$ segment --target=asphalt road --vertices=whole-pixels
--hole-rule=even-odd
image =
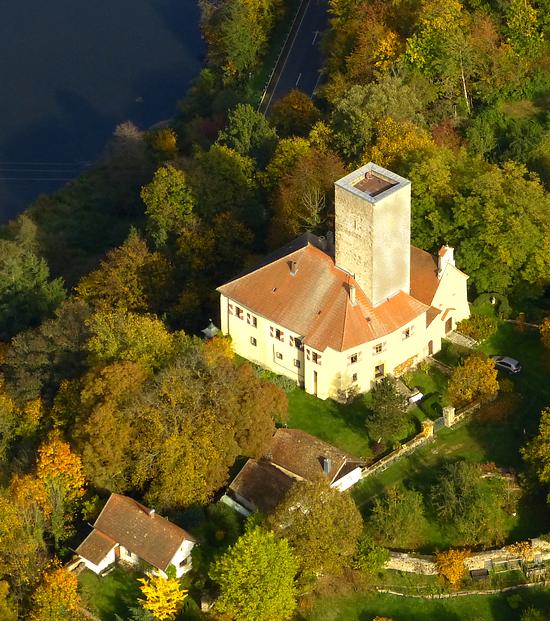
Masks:
[[[328,27],[328,5],[327,0],[304,0],[302,12],[297,18],[294,28],[290,35],[266,94],[261,110],[267,115],[272,104],[296,88],[311,96],[315,90],[320,79],[320,71],[322,64],[322,57],[319,46],[319,34]]]

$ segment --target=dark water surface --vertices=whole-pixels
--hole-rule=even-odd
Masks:
[[[87,163],[96,158],[119,122],[129,119],[143,128],[172,115],[190,80],[199,71],[203,49],[198,28],[197,0],[0,0],[0,222],[23,210],[39,193],[52,191],[77,174]]]

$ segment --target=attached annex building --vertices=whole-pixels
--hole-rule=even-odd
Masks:
[[[332,445],[299,429],[280,428],[274,433],[267,453],[259,459],[249,459],[230,485],[221,500],[245,516],[258,511],[266,515],[272,512],[284,498],[292,486],[298,481],[326,481],[331,487],[341,491],[347,490],[361,479],[361,470],[364,465],[364,461],[346,453]]]
[[[410,245],[411,195],[410,181],[374,164],[370,163],[335,182],[335,228],[334,243],[307,233],[279,251],[260,266],[218,288],[220,295],[222,333],[231,335],[235,352],[255,363],[293,379],[308,392],[321,398],[336,397],[353,387],[360,392],[368,391],[376,380],[387,375],[398,375],[421,359],[440,350],[441,340],[460,320],[469,316],[466,282],[468,277],[455,266],[453,249],[443,245],[437,257]]]

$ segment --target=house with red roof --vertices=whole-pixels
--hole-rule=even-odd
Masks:
[[[189,533],[158,514],[155,511],[128,497],[113,492],[95,522],[91,532],[75,551],[86,567],[95,573],[100,574],[115,563],[119,562],[135,565],[143,564],[150,567],[150,572],[167,577],[167,569],[173,564],[177,578],[191,570],[191,553],[196,541]]]
[[[260,265],[219,287],[222,332],[231,336],[235,352],[255,363],[293,379],[308,392],[322,398],[336,398],[350,391],[365,392],[379,379],[387,375],[398,375],[441,348],[441,340],[460,320],[469,316],[466,282],[468,277],[456,267],[453,248],[443,245],[436,257],[411,245],[411,181],[370,162],[335,183],[335,222],[334,241],[308,233],[278,251]]]
[[[255,512],[270,514],[284,498],[296,481],[326,481],[329,486],[343,492],[361,480],[361,471],[365,463],[362,459],[353,456],[318,438],[298,429],[279,428],[274,434],[267,452],[258,459],[249,459],[231,483],[221,500],[243,515],[247,516]]]

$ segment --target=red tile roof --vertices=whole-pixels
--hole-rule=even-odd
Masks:
[[[332,483],[337,475],[340,479],[340,471],[345,464],[352,463],[356,466],[362,464],[361,460],[348,454],[334,446],[299,429],[282,428],[277,430],[272,439],[270,447],[270,453],[266,456],[271,462],[298,477],[311,481],[326,479]],[[327,457],[330,461],[330,468],[328,474],[324,474],[323,461]]]
[[[93,530],[84,541],[80,544],[76,550],[77,554],[98,566],[105,557],[118,543],[98,530]]]
[[[440,282],[438,278],[438,266],[435,257],[427,252],[413,246],[411,246],[411,259],[410,292],[413,297],[427,305],[431,305]]]
[[[268,514],[279,504],[296,480],[304,479],[310,481],[326,480],[333,484],[355,468],[365,465],[363,461],[318,438],[298,429],[281,428],[276,431],[271,440],[269,451],[260,461],[249,459],[243,468],[229,486],[229,491],[233,493],[234,499],[244,505],[243,498],[248,501],[249,509],[256,509]],[[327,457],[330,461],[328,474],[324,472],[323,463]]]
[[[265,514],[271,513],[284,497],[296,480],[293,476],[289,475],[267,461],[257,461],[250,458],[239,473],[231,483],[229,489],[233,494],[245,499],[250,504],[250,508]]]
[[[93,536],[92,543],[96,547],[102,535],[105,541],[109,539],[121,545],[155,567],[164,571],[167,569],[175,554],[185,540],[195,541],[193,537],[184,530],[133,499],[117,494],[111,494],[107,502],[93,526],[99,536]],[[88,558],[82,551],[87,552],[87,542],[94,533],[91,534],[76,551],[82,556]],[[97,555],[92,551],[93,556],[97,559]],[[93,559],[88,559],[96,564]]]
[[[428,310],[429,303],[425,303],[406,293],[400,292],[377,307],[373,307],[353,277],[335,266],[333,258],[308,242],[307,245],[246,274],[218,288],[220,293],[258,314],[304,337],[305,344],[319,351],[323,351],[328,347],[338,351],[343,351],[382,337],[400,328]],[[349,286],[356,286],[357,305],[352,306],[349,298]],[[292,276],[290,266],[296,262],[296,273]]]

